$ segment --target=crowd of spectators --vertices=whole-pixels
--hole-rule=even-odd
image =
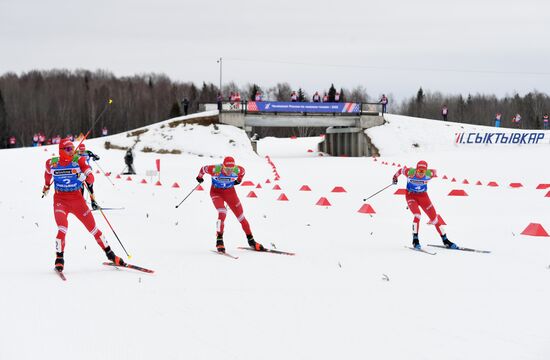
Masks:
[[[59,144],[62,138],[60,134],[58,134],[48,137],[41,131],[40,131],[33,134],[32,138],[32,142],[31,146],[35,147],[55,144]],[[2,138],[1,142],[0,147],[15,148],[19,146],[16,135],[11,135],[6,138]],[[70,139],[72,141],[79,141],[85,136],[81,133],[76,137],[72,134],[67,134],[65,137]],[[109,132],[107,127],[103,127],[101,130],[101,136],[108,136]]]

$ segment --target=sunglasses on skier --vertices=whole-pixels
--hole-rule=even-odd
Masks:
[[[72,152],[74,151],[74,147],[73,147],[67,146],[69,147],[64,147],[63,150],[67,152]]]

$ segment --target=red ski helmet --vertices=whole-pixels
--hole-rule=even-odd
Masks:
[[[229,168],[231,168],[235,166],[235,161],[233,157],[229,156],[228,156],[224,158],[223,162],[223,166]]]
[[[74,154],[74,144],[71,142],[69,138],[65,138],[61,140],[59,144],[59,154],[61,159],[64,160],[71,160]]]
[[[84,143],[83,142],[79,144],[78,149],[79,152],[82,152],[86,151],[86,148]]]
[[[428,165],[426,161],[422,160],[417,163],[416,168],[418,170],[426,170],[428,169]]]

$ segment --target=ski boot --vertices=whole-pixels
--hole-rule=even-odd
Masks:
[[[444,235],[441,236],[443,244],[448,248],[451,249],[458,249],[458,246],[454,243],[448,240],[448,239],[445,233]]]
[[[126,264],[123,259],[115,255],[110,246],[109,246],[104,249],[106,254],[107,258],[111,261],[116,265],[123,266],[127,265]]]
[[[58,272],[62,272],[64,269],[64,256],[63,258],[64,253],[62,252],[56,252],[55,268]]]
[[[421,248],[421,244],[420,246],[419,241],[418,234],[413,234],[413,240],[412,244],[414,249],[420,250]]]
[[[217,236],[216,243],[216,248],[219,253],[225,253],[225,248],[223,240],[223,235],[218,234]]]
[[[262,244],[256,242],[254,239],[252,234],[248,235],[247,236],[248,243],[250,247],[257,251],[264,251],[266,250],[263,246]]]
[[[99,207],[95,200],[91,200],[91,206],[93,210],[97,210]]]

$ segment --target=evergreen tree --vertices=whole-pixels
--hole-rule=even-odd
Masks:
[[[423,113],[423,108],[425,97],[422,87],[420,87],[417,93],[416,98],[416,109],[415,116],[417,117],[421,117]]]
[[[249,98],[251,101],[255,101],[255,97],[257,92],[262,90],[254,83],[249,89]]]
[[[0,148],[4,148],[5,146],[5,140],[6,142],[9,135],[10,130],[8,124],[7,114],[5,106],[5,103],[3,97],[1,89],[0,92],[0,144]]]
[[[181,112],[180,107],[177,101],[175,101],[172,105],[172,106],[169,113],[169,118],[171,118],[178,117],[182,115]]]
[[[303,91],[302,88],[299,88],[298,93],[298,102],[306,102],[307,100]]]
[[[344,95],[344,91],[342,87],[340,90],[340,97],[339,102],[346,102],[345,96]]]
[[[335,102],[335,98],[336,90],[333,84],[332,83],[328,93],[328,102]]]

